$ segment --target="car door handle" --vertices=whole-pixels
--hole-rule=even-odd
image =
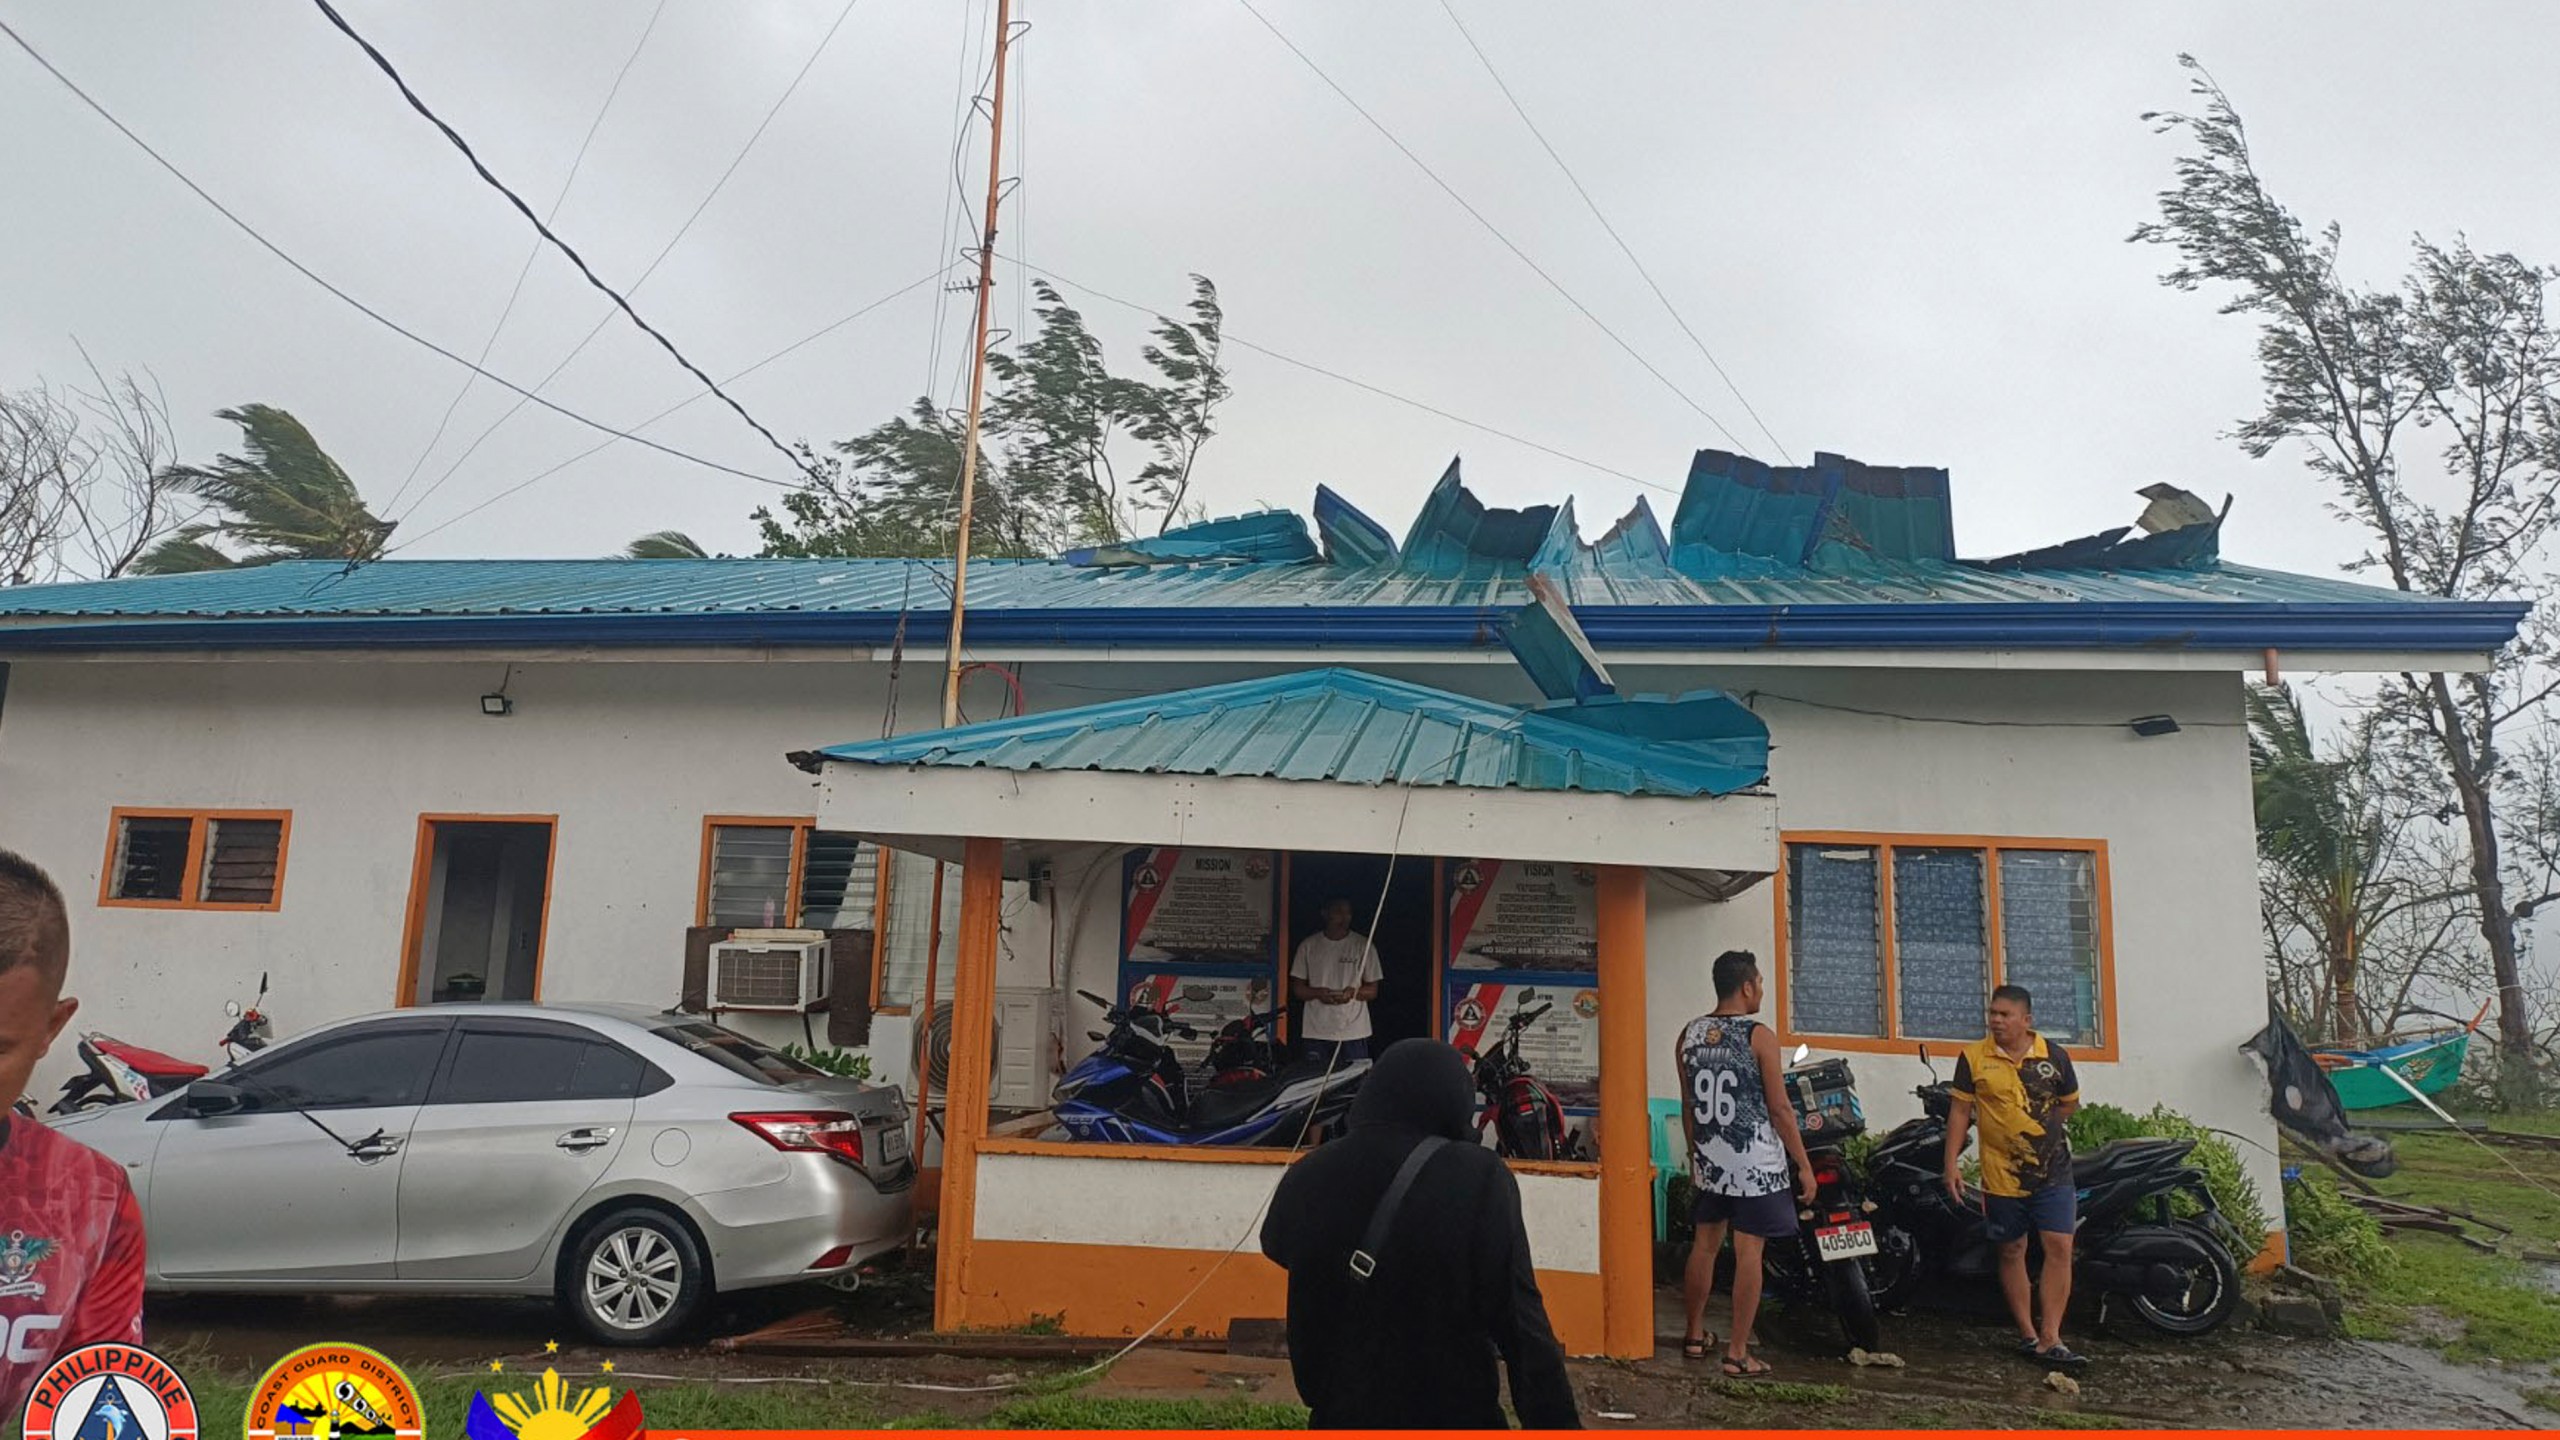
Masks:
[[[398,1154],[404,1143],[400,1137],[377,1136],[356,1143],[348,1147],[347,1154],[362,1164],[371,1164]]]
[[[561,1135],[555,1143],[556,1147],[568,1152],[582,1154],[610,1143],[616,1132],[613,1127],[587,1127],[572,1130]]]

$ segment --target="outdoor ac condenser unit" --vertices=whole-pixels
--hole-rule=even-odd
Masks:
[[[995,1069],[991,1103],[997,1109],[1032,1111],[1049,1105],[1056,1081],[1053,1015],[1057,992],[1045,989],[999,987],[995,996]]]
[[[708,999],[710,1009],[799,1013],[828,998],[830,991],[830,945],[822,932],[739,930],[729,940],[710,947]]]

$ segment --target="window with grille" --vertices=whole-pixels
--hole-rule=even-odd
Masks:
[[[708,824],[700,924],[738,928],[885,929],[877,1007],[894,1010],[913,1005],[922,991],[928,953],[934,942],[933,908],[934,862],[930,857],[889,851],[885,915],[880,892],[884,866],[879,848],[850,834],[818,829],[808,820],[713,819]],[[949,968],[955,952],[961,893],[956,865],[944,877],[940,953],[944,968],[935,989],[946,996],[950,989]]]
[[[2033,997],[2037,1029],[2056,1040],[2083,1047],[2109,1048],[2103,847],[2096,842],[1860,838],[1788,838],[1784,876],[1783,1025],[1789,1034],[1811,1038],[1873,1042],[1969,1041],[1982,1035],[1990,990],[2003,983],[2025,987]]]
[[[113,813],[99,901],[104,905],[272,911],[280,906],[290,819],[289,812],[119,810]]]

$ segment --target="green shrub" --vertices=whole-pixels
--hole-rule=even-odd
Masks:
[[[2392,1270],[2398,1262],[2397,1253],[2388,1245],[2374,1216],[2346,1201],[2326,1171],[2307,1170],[2284,1187],[2285,1216],[2292,1263],[2303,1269],[2338,1278],[2375,1279]]]
[[[865,1051],[810,1047],[795,1043],[782,1046],[781,1054],[833,1076],[861,1080],[868,1080],[873,1074],[872,1057]]]

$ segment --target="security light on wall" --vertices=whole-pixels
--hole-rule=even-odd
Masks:
[[[2138,737],[2151,738],[2179,733],[2182,727],[2174,717],[2164,714],[2158,714],[2134,718],[2127,723],[2129,727]]]
[[[513,705],[512,699],[502,692],[491,692],[480,697],[480,710],[485,716],[498,717],[508,716],[512,713]]]

